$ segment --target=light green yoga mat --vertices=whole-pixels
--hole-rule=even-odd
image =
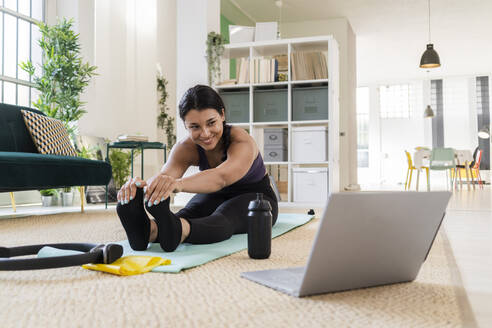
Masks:
[[[161,248],[158,243],[152,243],[146,251],[135,251],[131,249],[127,240],[116,242],[124,247],[124,252],[123,256],[132,255],[142,255],[163,257],[171,260],[171,264],[154,268],[151,272],[161,272],[176,273],[182,270],[200,265],[221,257],[240,251],[247,248],[247,234],[236,234],[229,239],[221,242],[203,245],[182,244],[173,252],[164,252]],[[313,215],[284,213],[279,215],[276,223],[272,229],[272,237],[276,237],[308,222],[314,217]],[[67,250],[61,250],[49,247],[45,247],[38,252],[38,257],[49,257],[73,254],[79,252]]]

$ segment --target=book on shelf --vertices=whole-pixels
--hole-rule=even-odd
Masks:
[[[218,85],[222,85],[222,82],[225,81],[229,81],[230,79],[230,60],[226,58],[222,58],[220,62],[220,76]]]
[[[148,136],[140,135],[133,135],[123,134],[125,135],[120,135],[117,137],[117,141],[125,141],[142,142],[148,142]]]
[[[288,56],[286,55],[278,55],[273,57],[277,60],[277,64],[276,75],[275,79],[280,82],[289,80],[288,79]]]
[[[328,72],[326,56],[323,52],[295,52],[291,53],[292,80],[305,80],[328,79]]]
[[[231,79],[227,80],[223,80],[218,83],[217,86],[221,86],[236,85],[237,83],[237,79]]]
[[[269,83],[281,81],[286,81],[288,72],[287,68],[288,66],[284,63],[288,60],[286,54],[281,56],[254,58],[253,61],[253,83]],[[279,78],[281,75],[282,79]],[[279,58],[281,60],[279,63]],[[280,58],[283,56],[284,58]]]
[[[250,78],[249,73],[249,58],[241,58],[236,60],[236,69],[237,83],[240,84],[244,84],[249,83]]]

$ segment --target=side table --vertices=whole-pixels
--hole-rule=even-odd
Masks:
[[[133,165],[134,149],[141,149],[141,177],[143,180],[144,174],[144,149],[162,149],[164,154],[164,164],[166,161],[166,145],[162,143],[158,142],[148,142],[126,141],[122,141],[118,142],[112,142],[107,144],[106,160],[109,164],[109,152],[110,148],[131,149],[131,177],[133,178],[134,174]],[[107,210],[108,198],[108,185],[106,185],[106,195],[105,206]]]

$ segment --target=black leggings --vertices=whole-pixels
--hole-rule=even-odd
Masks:
[[[278,204],[276,196],[271,187],[268,174],[263,179],[256,183],[242,185],[238,186],[232,185],[213,193],[203,194],[197,194],[188,202],[186,206],[175,214],[178,217],[186,219],[189,223],[191,228],[190,234],[184,242],[195,244],[205,244],[218,242],[228,239],[234,234],[243,233],[247,233],[247,220],[248,206],[250,201],[256,199],[256,193],[263,193],[265,199],[270,202],[272,209],[272,226],[276,222],[278,214]]]

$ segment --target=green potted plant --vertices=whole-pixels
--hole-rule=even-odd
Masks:
[[[109,156],[110,163],[112,167],[112,173],[115,185],[115,187],[119,190],[123,184],[127,181],[130,175],[131,167],[131,153],[118,149],[111,149]],[[134,156],[138,156],[140,150],[134,150]]]
[[[53,201],[55,196],[57,193],[55,189],[42,189],[44,190],[39,190],[40,194],[41,194],[42,206],[47,207],[53,205]]]
[[[62,189],[62,194],[61,196],[62,206],[72,206],[73,204],[74,192],[73,194],[72,187],[65,187],[63,188]]]
[[[31,77],[36,89],[40,92],[38,99],[32,105],[50,117],[58,119],[64,123],[73,139],[76,131],[76,123],[86,111],[82,107],[84,103],[80,100],[80,96],[88,85],[91,77],[95,75],[96,67],[83,62],[80,51],[79,35],[72,30],[73,20],[68,20],[64,18],[51,27],[43,22],[38,24],[42,37],[37,41],[42,50],[42,62],[38,75],[34,64],[30,61],[20,63],[20,68],[27,72]]]
[[[166,151],[169,153],[173,146],[176,142],[176,136],[174,132],[174,118],[168,113],[170,110],[166,103],[168,96],[167,87],[168,81],[164,78],[160,64],[157,64],[157,90],[159,93],[159,108],[160,112],[157,118],[157,126],[165,131],[166,137]]]
[[[220,69],[220,61],[225,49],[224,45],[226,41],[222,35],[212,31],[208,33],[206,42],[207,48],[207,55],[208,73],[208,77],[209,85],[212,86],[220,81],[221,72]]]

